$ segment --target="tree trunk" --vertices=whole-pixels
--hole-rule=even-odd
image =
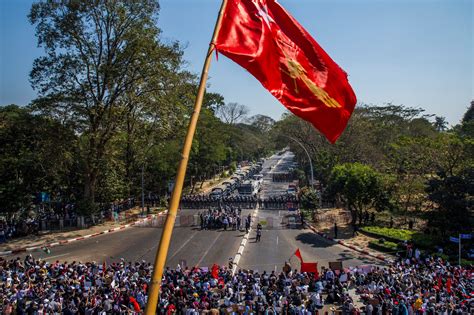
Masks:
[[[357,224],[357,210],[353,208],[351,204],[348,204],[348,208],[350,212],[351,216],[351,224],[354,228]]]
[[[85,182],[84,187],[84,199],[88,200],[93,203],[95,202],[95,192],[97,177],[97,171],[92,170],[88,170],[86,174]]]

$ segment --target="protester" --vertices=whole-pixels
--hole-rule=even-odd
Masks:
[[[375,268],[367,274],[356,274],[355,278],[358,292],[367,303],[377,301],[373,307],[373,314],[392,312],[394,314],[471,314],[474,309],[474,280],[471,267],[465,267],[453,266],[439,258],[429,257],[421,258],[418,254],[418,258],[414,257],[410,259],[401,258],[387,268]]]
[[[336,271],[323,267],[319,275],[292,271],[289,264],[285,264],[283,273],[261,271],[239,270],[233,275],[228,267],[203,268],[165,268],[157,314],[200,314],[204,312],[222,314],[230,310],[258,314],[316,314],[325,304],[338,305],[344,314],[471,314],[474,309],[472,268],[449,265],[441,260],[429,257],[418,260],[414,258],[408,262],[401,260],[385,268],[364,266]],[[50,263],[35,259],[30,255],[23,260],[19,258],[8,261],[0,260],[0,302],[2,314],[50,314],[54,313],[75,314],[140,314],[144,310],[147,300],[147,289],[150,282],[152,266],[144,261],[132,263],[123,261],[109,264],[92,262],[58,262]],[[357,308],[353,297],[349,292],[354,287],[366,305],[361,309]]]
[[[223,206],[223,207],[212,209],[214,208],[210,208],[206,211],[199,212],[199,217],[201,230],[222,229],[225,231],[228,229],[235,230],[241,230],[241,223],[243,219],[241,215],[242,210],[239,208],[235,208],[231,206]]]

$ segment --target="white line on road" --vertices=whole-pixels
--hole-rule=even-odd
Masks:
[[[199,232],[197,231],[195,231],[179,248],[175,251],[173,255],[167,258],[167,260],[170,260],[178,254],[178,252],[180,252],[184,247],[185,245],[186,247],[187,243],[189,243],[194,236]]]
[[[217,240],[221,235],[222,234],[221,232],[217,232],[217,236],[206,251],[205,252],[198,262],[197,262],[196,266],[200,266],[198,265],[203,261],[204,257],[208,254],[211,248],[213,248],[213,247]]]
[[[233,264],[232,273],[233,274],[236,272],[238,264],[242,255],[249,238],[252,231],[252,226],[251,226],[248,233],[245,235],[244,236],[238,251],[233,260]],[[256,218],[259,210],[258,203],[257,205],[252,216],[254,218]]]
[[[278,246],[279,237],[278,239],[278,235],[276,239],[276,243]]]

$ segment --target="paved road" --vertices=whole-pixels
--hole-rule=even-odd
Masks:
[[[255,227],[251,235],[239,263],[239,267],[263,270],[280,270],[283,264],[294,252],[299,247],[304,259],[308,261],[318,261],[320,266],[327,266],[328,261],[343,260],[344,266],[364,264],[374,262],[338,245],[333,245],[317,235],[295,223],[291,223],[292,219],[288,217],[288,211],[268,210],[243,210],[244,215],[256,211],[258,219],[254,221],[254,225],[259,222],[265,223],[261,242],[255,243]],[[155,254],[162,231],[162,228],[148,227],[134,227],[125,230],[71,243],[66,245],[51,248],[51,253],[35,252],[34,256],[50,261],[104,261],[111,262],[118,261],[122,258],[128,261],[139,261],[143,260],[153,263]],[[168,256],[167,265],[173,268],[184,259],[187,266],[210,266],[214,263],[225,265],[230,257],[234,257],[245,234],[239,231],[202,231],[194,227],[175,227]],[[287,152],[279,156],[273,156],[265,162],[263,168],[264,180],[262,188],[262,197],[285,192],[289,183],[276,183],[271,181],[271,173],[286,171],[293,162],[294,157],[292,153]],[[198,210],[181,210],[181,215],[196,214]],[[300,267],[295,257],[290,260],[294,268]]]
[[[128,261],[138,261],[145,260],[152,263],[163,229],[152,227],[134,227],[124,230],[51,248],[50,255],[40,251],[34,253],[34,257],[40,257],[49,261],[61,260],[74,261],[118,261],[122,258]],[[169,267],[174,267],[184,259],[188,266],[210,266],[214,263],[226,264],[229,257],[234,257],[244,233],[239,231],[225,231],[207,230],[201,231],[196,227],[175,227],[171,241],[167,263]],[[181,214],[197,213],[197,210],[182,210]],[[242,211],[245,215],[251,211]],[[7,258],[17,257],[14,255]]]
[[[272,174],[274,173],[287,172],[289,167],[291,167],[294,162],[294,154],[288,151],[280,155],[274,155],[265,161],[262,167],[263,180],[261,194],[260,192],[260,197],[263,198],[276,195],[285,194],[287,191],[289,183],[287,182],[272,182]]]
[[[342,261],[344,267],[378,262],[359,254],[344,247],[328,241],[297,223],[298,219],[293,213],[285,210],[258,210],[258,218],[254,223],[261,222],[264,227],[261,242],[255,242],[256,232],[252,233],[239,263],[239,267],[245,269],[268,270],[281,270],[285,261],[289,261],[294,268],[299,268],[299,260],[291,255],[299,248],[305,261],[309,262],[317,261],[320,266],[327,266],[330,261]],[[286,193],[289,182],[272,182],[272,173],[287,172],[294,162],[294,154],[288,151],[278,156],[274,155],[264,163],[262,172],[264,176],[261,193],[262,198]]]
[[[298,247],[301,251],[304,261],[311,262],[317,261],[320,266],[328,266],[328,262],[333,261],[343,261],[343,266],[346,267],[364,264],[374,263],[375,261],[346,248],[328,241],[308,229],[303,228],[296,220],[292,225],[291,218],[289,224],[279,224],[289,211],[267,210],[258,210],[258,220],[262,222],[264,227],[262,233],[261,241],[257,243],[255,240],[256,234],[254,230],[252,233],[239,263],[239,267],[245,269],[268,270],[281,270],[285,261],[289,261],[294,268],[299,268],[299,260],[294,256],[289,260]],[[273,226],[267,227],[269,221],[273,221]]]

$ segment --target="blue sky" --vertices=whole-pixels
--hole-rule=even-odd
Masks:
[[[426,109],[427,113],[446,117],[451,124],[458,124],[474,95],[474,45],[473,22],[474,12],[473,1],[466,0],[279,0],[281,4],[308,30],[329,54],[346,72],[360,102],[381,105],[387,102]],[[26,106],[36,96],[28,81],[28,75],[34,59],[43,53],[36,45],[33,26],[26,19],[32,0],[0,0],[0,105],[13,103]],[[162,0],[159,23],[165,41],[179,40],[185,47],[185,56],[190,70],[199,74],[220,6],[220,0]],[[279,103],[246,71],[221,55],[219,61],[213,60],[210,71],[210,91],[221,93],[227,102],[236,102],[247,105],[253,114],[263,114],[278,119],[284,111],[284,107]]]

